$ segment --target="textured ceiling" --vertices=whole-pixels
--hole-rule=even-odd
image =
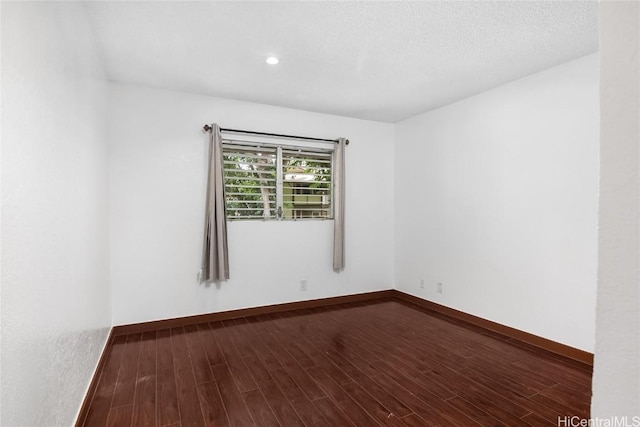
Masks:
[[[563,62],[598,51],[598,6],[596,1],[513,1],[335,2],[112,2],[86,1],[87,10],[111,81],[142,84],[300,109],[389,122],[393,122],[447,104]],[[280,65],[268,66],[264,59],[270,55],[279,56]]]

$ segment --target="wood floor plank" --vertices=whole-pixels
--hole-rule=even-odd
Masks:
[[[458,423],[469,425],[477,424],[472,418],[452,406],[445,400],[434,394],[423,386],[423,382],[419,381],[418,375],[406,375],[391,365],[385,362],[380,362],[385,367],[384,372],[387,376],[403,386],[421,400],[436,410],[444,416]]]
[[[368,337],[369,345],[373,347],[376,343],[376,339],[383,342],[381,348],[386,354],[382,357],[391,358],[394,363],[407,366],[412,369],[418,371],[428,370],[432,368],[431,359],[426,359],[423,357],[424,347],[422,350],[417,342],[413,342],[409,340],[402,340],[400,336],[387,335],[383,337],[375,338],[381,334],[372,327],[369,327]],[[435,353],[441,355],[441,357],[449,359],[449,363],[456,363],[452,352],[444,356],[446,353],[443,349],[442,353]]]
[[[201,323],[196,326],[200,335],[203,346],[207,355],[209,365],[212,366],[219,364],[227,363],[217,341],[215,334],[211,330],[209,323]]]
[[[349,395],[354,400],[371,416],[373,416],[381,425],[396,426],[401,426],[405,425],[398,416],[399,415],[393,413],[370,395],[356,383],[352,382],[341,386]]]
[[[212,367],[215,378],[216,378],[222,401],[225,407],[231,426],[256,426],[242,397],[227,365],[223,365],[219,364]]]
[[[261,392],[258,390],[252,390],[242,394],[250,413],[258,426],[263,427],[277,427],[281,426]]]
[[[363,373],[368,376],[377,376],[380,372],[371,364],[380,359],[372,355],[355,341],[352,335],[344,339],[347,343],[343,352],[339,352],[340,356],[344,358],[352,364]]]
[[[269,344],[267,344],[260,333],[259,334],[256,325],[260,322],[254,317],[246,319],[236,319],[239,321],[244,320],[247,326],[245,329],[245,333],[249,336],[255,348],[256,354],[262,361],[263,364],[269,371],[282,368],[280,361],[272,351]]]
[[[176,387],[181,423],[183,427],[192,426],[196,427],[203,426],[204,422],[193,372],[190,368],[175,372],[176,378]]]
[[[123,427],[131,425],[132,410],[133,404],[129,404],[127,405],[121,405],[116,407],[112,407],[108,416],[107,427]]]
[[[246,323],[238,322],[234,319],[222,321],[223,326],[228,337],[234,345],[238,353],[242,357],[259,356],[255,350],[255,346],[246,331],[247,327]]]
[[[142,334],[141,341],[140,357],[139,357],[137,370],[139,378],[150,375],[155,375],[157,370],[157,343],[156,339],[157,335],[156,331],[147,331]]]
[[[379,370],[397,382],[403,385],[406,389],[410,391],[426,403],[430,404],[439,403],[442,399],[430,391],[425,387],[423,382],[418,381],[419,372],[406,372],[401,370],[396,366],[384,361],[380,361],[376,363]]]
[[[309,376],[306,371],[298,362],[298,360],[286,349],[292,347],[283,345],[283,342],[292,340],[296,338],[278,333],[273,327],[271,330],[260,328],[260,339],[267,345],[278,360],[280,365],[304,391],[307,396],[312,400],[326,396],[322,390]],[[315,362],[311,362],[306,364],[315,366]],[[304,352],[300,349],[299,351]]]
[[[447,400],[446,402],[472,419],[477,423],[484,427],[511,427],[494,418],[490,415],[460,397],[455,397]]]
[[[568,386],[570,386],[578,392],[590,387],[590,379],[584,374],[575,370],[572,371],[565,366],[562,366],[547,359],[543,359],[541,360],[524,360],[514,363],[515,366],[521,367],[535,374],[540,377],[546,378],[557,383],[559,378],[562,378],[562,383]]]
[[[404,324],[410,325],[404,332],[400,331],[395,332],[406,342],[412,342],[417,341],[422,348],[428,350],[428,354],[432,360],[438,363],[459,364],[466,358],[471,357],[477,353],[478,342],[475,338],[479,335],[467,325],[457,322],[436,317],[431,315],[426,323],[419,320],[424,317],[424,313],[416,309],[405,310],[401,305],[397,307],[400,311],[400,318]],[[434,343],[426,338],[434,334],[440,334],[442,339]],[[447,334],[438,333],[446,328]],[[418,356],[426,353],[419,352]]]
[[[313,367],[308,370],[310,375],[324,390],[327,394],[348,417],[352,420],[355,425],[366,427],[374,425],[381,425],[368,413],[359,406],[339,384],[334,381],[321,367]]]
[[[156,374],[152,375],[147,375],[138,378],[137,383],[133,407],[133,418],[132,423],[136,426],[156,426]]]
[[[569,407],[558,401],[541,394],[531,396],[531,401],[535,403],[537,406],[533,412],[552,422],[557,419],[558,416],[573,415],[586,419],[589,418],[589,412],[581,412]]]
[[[278,340],[283,349],[302,367],[306,369],[310,367],[315,366],[315,363],[309,356],[299,345],[299,339],[289,339],[278,330],[272,330],[275,339]],[[298,338],[301,335],[297,334]]]
[[[184,329],[183,327],[178,327],[174,328],[171,328],[171,346],[173,354],[173,360],[174,370],[177,372],[192,369],[189,353],[187,346]]]
[[[321,348],[317,347],[313,342],[316,334],[310,333],[305,336],[299,336],[297,337],[305,352],[313,361],[314,366],[320,367],[328,373],[337,383],[342,384],[352,381],[353,380],[329,359]],[[295,339],[291,334],[289,339]],[[292,363],[290,366],[294,366]]]
[[[460,374],[472,380],[477,383],[494,391],[498,391],[501,396],[507,399],[511,402],[523,408],[525,413],[534,412],[547,419],[554,419],[557,415],[557,411],[554,410],[552,406],[541,404],[532,398],[534,396],[526,396],[510,389],[504,387],[498,382],[493,379],[473,370],[465,370],[460,371]]]
[[[247,363],[252,374],[260,390],[265,397],[268,403],[281,425],[286,426],[303,426],[304,424],[278,386],[259,359],[255,357],[247,358]]]
[[[108,353],[104,369],[99,380],[97,388],[89,409],[84,425],[89,426],[101,426],[106,425],[107,420],[113,398],[113,394],[115,390],[118,374],[126,340],[126,336],[116,336],[106,350]]]
[[[467,424],[457,422],[445,416],[439,411],[435,407],[431,406],[419,398],[415,394],[404,388],[404,384],[399,383],[393,380],[387,375],[382,374],[372,379],[381,386],[393,391],[396,396],[417,415],[425,421],[425,426],[450,427],[456,427],[462,425],[475,426],[479,425],[471,420],[467,420]]]
[[[303,422],[306,426],[323,426],[328,425],[326,421],[319,411],[315,408],[301,387],[298,386],[284,369],[279,369],[268,372],[284,395],[289,401],[300,417]]]
[[[284,322],[278,322],[279,319],[274,315],[271,320],[264,323],[254,323],[253,326],[257,331],[259,338],[271,349],[274,354],[280,361],[290,363],[293,359],[299,365],[305,367],[315,366],[314,364],[306,353],[300,349],[298,343],[301,336],[292,332],[286,328]]]
[[[175,372],[173,358],[173,353],[171,343],[171,332],[168,328],[157,332],[156,343],[157,349],[157,421],[159,426],[163,426],[175,424],[180,422],[180,415],[177,396]]]
[[[213,375],[210,367],[209,360],[200,338],[197,327],[194,325],[190,325],[184,327],[186,341],[192,368],[194,373],[196,384],[200,384],[212,381],[213,379]]]
[[[498,377],[503,378],[512,382],[521,384],[536,392],[539,392],[548,388],[558,385],[556,379],[550,379],[536,374],[536,373],[512,363],[501,362],[498,367],[496,361],[502,360],[497,355],[491,358],[479,353],[476,357],[484,363],[479,367],[470,367],[473,369],[478,370],[492,377]]]
[[[205,426],[225,427],[230,425],[230,423],[216,382],[212,382],[201,384],[197,386],[201,409],[203,414]]]
[[[420,384],[427,390],[442,399],[446,400],[456,396],[456,394],[451,388],[449,384],[446,384],[439,381],[430,380],[426,381],[421,381]],[[425,377],[422,373],[418,378],[423,378]]]
[[[133,408],[132,425],[139,426],[156,426],[156,408],[157,360],[156,337],[156,331],[149,331],[142,334],[140,354],[137,371],[136,387]]]
[[[112,407],[123,405],[128,405],[133,403],[137,375],[138,363],[140,352],[140,348],[141,334],[132,334],[127,336],[126,346],[123,354],[114,396],[112,403]]]
[[[425,420],[416,414],[410,414],[410,415],[403,417],[402,420],[404,424],[410,427],[422,427],[430,425],[428,421]]]
[[[457,395],[506,425],[518,425],[520,417],[530,413],[527,409],[515,403],[505,396],[463,376],[452,370],[445,369],[439,372],[434,370],[428,374],[438,374],[442,376],[444,382],[449,381],[456,386]]]
[[[407,407],[400,399],[393,395],[393,391],[385,389],[369,377],[366,377],[357,382],[373,397],[380,402],[383,402],[388,409],[402,419],[412,413],[412,410]]]
[[[586,393],[578,393],[569,387],[559,383],[558,385],[541,391],[540,394],[544,395],[575,410],[578,413],[590,413],[590,396]]]
[[[294,362],[284,363],[284,369],[291,377],[302,389],[311,401],[312,400],[326,396],[325,392],[314,382],[305,370]]]
[[[416,354],[411,354],[411,349],[415,348],[412,344],[403,346],[398,340],[398,337],[384,333],[383,329],[367,324],[358,327],[358,342],[364,347],[375,354],[380,358],[387,359],[392,358],[394,363],[404,364],[417,371],[429,369],[429,366],[419,360]]]
[[[400,327],[394,333],[406,339],[417,340],[429,346],[433,349],[435,355],[441,355],[449,360],[460,362],[463,358],[471,357],[477,353],[477,332],[471,328],[466,324],[450,319],[439,318],[431,315],[428,323],[419,321],[424,317],[424,312],[413,309],[406,310],[402,305],[396,307],[399,318],[402,322],[396,322],[388,324],[388,327]],[[448,333],[441,338],[436,344],[427,342],[423,339],[430,334],[435,333],[442,329],[446,329]],[[402,323],[411,326],[403,328]]]
[[[326,360],[320,359],[320,364],[333,375],[343,373],[347,376],[336,380],[342,383],[346,383],[352,380],[365,382],[369,379],[368,375],[378,373],[376,369],[363,360],[352,357],[352,353],[346,350],[346,346],[351,346],[353,341],[348,339],[345,334],[340,334],[332,335],[326,331],[315,329],[316,339],[307,341],[312,349],[307,353],[316,355],[320,353],[324,354],[329,361],[336,366],[327,365]],[[324,339],[317,339],[318,335]]]
[[[368,377],[368,376],[359,369],[356,366],[346,359],[339,353],[333,349],[326,349],[325,353],[328,359],[350,378],[352,380],[356,382]]]
[[[253,378],[250,373],[248,368],[243,359],[243,355],[239,352],[231,339],[222,322],[210,322],[211,331],[216,335],[216,338],[224,355],[225,360],[239,391],[244,392],[258,388]]]
[[[532,413],[522,417],[522,420],[526,425],[534,427],[543,427],[547,426],[549,427],[553,426],[556,427],[560,425],[557,421],[553,422],[546,419],[537,415],[537,414]],[[564,424],[570,425],[569,420]]]
[[[518,393],[522,395],[530,397],[548,388],[537,384],[533,389],[530,382],[517,377],[517,372],[519,369],[508,363],[504,363],[499,366],[495,366],[495,362],[484,361],[477,357],[474,357],[467,360],[464,367],[457,371],[462,373],[467,372],[475,372],[486,377],[490,378],[500,386]],[[511,371],[511,375],[506,373]]]
[[[312,402],[313,404],[319,411],[328,422],[332,426],[355,426],[354,422],[336,405],[334,401],[327,397],[319,399]]]

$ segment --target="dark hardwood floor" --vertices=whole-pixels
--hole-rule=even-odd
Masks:
[[[413,306],[406,302],[388,301],[357,303],[246,318],[114,337],[108,349],[108,356],[84,425],[89,426],[304,426],[556,426],[559,417],[570,416],[589,417],[591,389],[591,370],[586,366]]]

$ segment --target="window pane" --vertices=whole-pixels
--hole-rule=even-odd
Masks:
[[[228,219],[276,219],[276,155],[275,150],[258,147],[236,147],[228,145],[223,148],[226,201],[226,210]]]
[[[313,218],[332,218],[331,194],[331,152],[315,152],[300,150],[291,150],[283,149],[283,218],[288,219]]]

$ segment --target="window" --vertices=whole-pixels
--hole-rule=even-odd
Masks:
[[[226,209],[228,220],[273,219],[329,219],[333,217],[332,200],[332,150],[306,147],[304,148],[287,146],[239,144],[233,141],[227,141],[223,145]]]

